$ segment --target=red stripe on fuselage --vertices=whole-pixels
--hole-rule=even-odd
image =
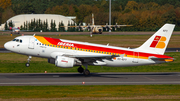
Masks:
[[[131,51],[119,49],[108,48],[96,46],[85,45],[79,44],[75,44],[74,42],[74,46],[77,48],[80,48],[85,49],[99,51],[108,52],[120,54],[133,55],[134,53],[135,52]],[[163,55],[153,54],[146,53],[140,52],[139,51],[139,56],[147,57],[151,56],[155,56],[159,58],[171,58],[171,57]]]
[[[45,37],[44,37],[47,41],[54,45],[57,45],[59,41],[60,43],[61,41],[62,40],[53,38]]]
[[[63,43],[69,43],[74,44],[74,48],[87,49],[87,50],[98,51],[106,52],[120,54],[132,55],[135,53],[132,51],[124,50],[120,49],[116,49],[103,47],[91,45],[84,45],[87,43],[81,44],[80,44],[69,42],[65,42]],[[165,55],[152,54],[148,53],[147,53],[139,52],[139,56],[145,57],[154,56],[158,58],[173,58]],[[64,41],[62,41],[59,39],[52,38],[44,37],[46,40],[54,45],[58,45],[58,42],[62,42]]]

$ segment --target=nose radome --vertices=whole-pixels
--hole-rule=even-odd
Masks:
[[[7,43],[5,43],[4,46],[5,49],[7,49]]]
[[[10,49],[10,45],[9,42],[7,42],[4,44],[4,48],[8,50]]]

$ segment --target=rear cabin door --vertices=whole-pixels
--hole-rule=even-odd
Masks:
[[[139,52],[133,52],[133,61],[131,62],[135,63],[138,63],[139,57]]]

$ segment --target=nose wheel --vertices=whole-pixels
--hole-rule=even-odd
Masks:
[[[31,66],[30,65],[30,60],[32,57],[33,56],[29,56],[27,60],[29,61],[24,65],[27,67]]]
[[[27,68],[28,67],[30,66],[30,63],[27,63],[25,64]]]

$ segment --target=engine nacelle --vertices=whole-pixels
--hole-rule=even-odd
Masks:
[[[75,64],[75,60],[76,59],[67,57],[61,56],[57,56],[55,61],[55,65],[58,67],[67,68],[72,68]]]

